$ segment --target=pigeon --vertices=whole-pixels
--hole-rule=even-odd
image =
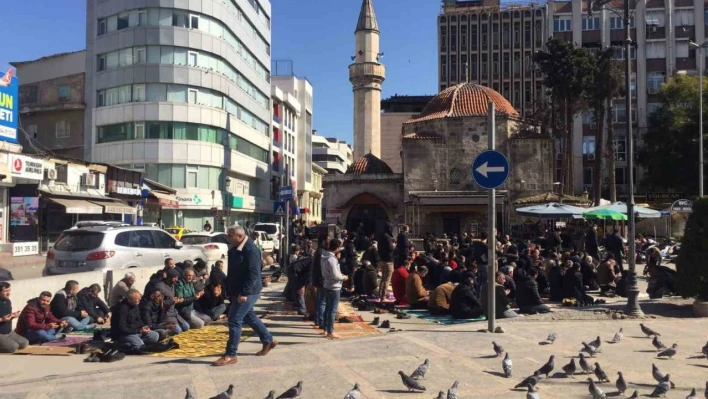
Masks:
[[[603,370],[598,362],[596,362],[594,372],[596,376],[598,379],[598,383],[609,382],[610,382],[610,380],[604,370]]]
[[[192,396],[191,392],[189,388],[186,388],[186,394],[185,399],[195,399],[193,395]]]
[[[580,357],[579,364],[584,373],[589,373],[593,371],[593,366],[587,362],[587,361],[582,353],[579,354]]]
[[[658,351],[662,351],[668,348],[659,340],[658,336],[654,336],[653,341],[652,339],[652,344],[657,350]]]
[[[300,397],[301,394],[303,389],[303,383],[302,381],[298,381],[297,385],[294,386],[290,388],[285,392],[276,398],[279,399],[287,399],[296,398]]]
[[[670,389],[671,388],[669,383],[665,381],[661,382],[659,382],[659,383],[651,394],[650,397],[659,397],[660,395],[666,397],[666,394]]]
[[[512,361],[509,356],[508,352],[507,352],[504,359],[502,363],[502,367],[505,375],[508,378],[512,376],[512,370],[513,366]]]
[[[581,351],[587,352],[590,356],[590,357],[594,357],[594,356],[597,352],[597,348],[588,344],[584,342],[582,342],[583,348]]]
[[[515,389],[521,388],[526,386],[530,384],[534,386],[536,386],[538,382],[540,375],[539,371],[535,371],[534,374],[526,378],[520,383],[515,386]]]
[[[546,340],[548,342],[551,344],[553,344],[557,338],[557,334],[555,332],[551,332],[548,336]]]
[[[447,399],[458,399],[458,397],[457,393],[459,381],[456,380],[451,387],[447,392]]]
[[[569,364],[563,366],[562,368],[565,373],[567,377],[571,377],[574,378],[574,375],[576,371],[576,367],[575,360],[576,359],[572,358]]]
[[[704,356],[708,359],[708,343],[702,348],[702,352]]]
[[[670,359],[677,354],[677,350],[678,344],[674,343],[671,348],[669,348],[659,353],[658,353],[657,357],[669,357]]]
[[[234,386],[233,384],[230,384],[228,388],[223,392],[211,398],[212,399],[229,399],[231,398],[233,394]]]
[[[592,378],[588,378],[589,384],[588,390],[591,395],[593,399],[597,399],[606,398],[606,396],[601,389],[597,386]]]
[[[620,341],[624,338],[623,330],[621,327],[620,330],[616,333],[611,342],[612,343],[616,343]]]
[[[268,396],[264,399],[275,399],[275,392],[274,390],[270,390]]]
[[[650,328],[645,326],[643,323],[640,323],[640,327],[642,332],[648,337],[655,336],[660,336],[662,335],[657,332],[656,332]]]
[[[438,396],[437,395],[436,399],[445,399],[446,397],[445,393],[443,391],[439,391]]]
[[[401,377],[403,383],[409,391],[413,391],[416,390],[421,391],[425,391],[426,389],[425,387],[421,385],[418,381],[406,375],[403,371],[398,372]]]
[[[423,363],[410,375],[410,377],[417,380],[421,377],[424,379],[427,372],[428,372],[430,365],[429,359],[425,359]]]
[[[668,373],[667,375],[663,375],[655,364],[652,364],[652,375],[654,379],[658,382],[669,382],[671,387],[671,388],[675,388],[675,384],[668,378]]]
[[[698,399],[697,395],[696,390],[694,387],[691,392],[686,398],[687,399]]]
[[[631,399],[638,399],[639,397],[638,392],[636,389],[633,394],[628,398]]]
[[[555,356],[551,355],[547,363],[545,364],[538,370],[539,374],[544,374],[547,379],[549,375],[553,370],[554,368],[554,362]]]
[[[540,397],[536,389],[533,385],[529,384],[527,384],[527,392],[526,399],[540,399]]]
[[[623,376],[623,373],[620,371],[618,371],[618,378],[615,385],[621,395],[624,396],[625,392],[627,389],[627,383]]]
[[[497,343],[493,341],[492,344],[493,344],[493,348],[498,358],[500,356],[504,351],[503,347],[500,346],[496,344]]]
[[[598,337],[593,341],[588,344],[593,347],[597,350],[600,347],[601,343],[600,336],[596,336]]]
[[[355,383],[354,387],[345,395],[344,399],[360,399],[361,397],[361,392],[360,387],[358,383]]]

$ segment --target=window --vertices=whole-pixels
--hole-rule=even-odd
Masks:
[[[129,27],[129,13],[122,13],[118,15],[117,26],[117,30],[120,30],[125,29]]]
[[[138,10],[138,26],[147,26],[147,10]]]
[[[104,53],[103,55],[101,55],[97,56],[97,70],[98,72],[103,71],[106,69],[106,57]]]
[[[624,60],[625,56],[626,50],[624,46],[616,48],[615,53],[615,59],[620,60]],[[636,60],[636,47],[631,45],[630,50],[630,55],[632,60]]]
[[[531,82],[527,81],[524,84],[525,88],[524,95],[524,101],[527,105],[528,107],[532,100],[532,89]]]
[[[650,94],[654,94],[658,93],[661,88],[661,85],[664,84],[664,72],[650,72],[647,76],[647,90]]]
[[[617,136],[614,141],[615,147],[616,161],[626,161],[626,137],[624,136]]]
[[[189,51],[188,54],[188,65],[191,66],[198,66],[198,53],[193,51]]]
[[[599,17],[583,17],[582,22],[582,30],[585,31],[599,30],[600,28],[600,21]]]
[[[470,29],[470,46],[472,50],[476,50],[477,48],[477,25],[472,25]]]
[[[187,102],[192,104],[196,104],[197,103],[197,99],[198,91],[195,89],[188,89],[188,95]]]
[[[175,240],[167,233],[163,231],[157,230],[153,230],[152,233],[154,237],[157,248],[174,248]]]
[[[582,113],[582,123],[585,124],[593,124],[596,122],[595,119],[594,112],[590,110],[588,110]]]
[[[694,13],[693,9],[677,9],[679,10],[674,10],[674,14],[675,26],[694,26]]]
[[[127,247],[130,247],[131,239],[130,239],[132,232],[128,231],[129,232],[123,232],[116,235],[115,241],[115,245]]]
[[[689,56],[689,50],[688,41],[683,40],[681,41],[678,40],[674,43],[676,43],[676,58],[688,58]]]
[[[144,139],[145,137],[145,123],[143,122],[136,122],[135,125],[135,139]]]
[[[520,45],[520,27],[519,23],[515,23],[514,26],[514,44],[518,45],[519,43]]]
[[[28,125],[26,131],[31,138],[37,138],[37,125]]]
[[[614,16],[610,18],[610,29],[614,30],[623,29],[624,29],[624,19],[617,16]],[[630,27],[633,28],[635,27],[635,22],[634,17],[630,17]]]
[[[186,172],[186,184],[187,188],[197,188],[198,186],[198,180],[199,168],[200,167],[196,166],[187,165]]]
[[[467,25],[462,25],[460,28],[461,48],[463,50],[467,50],[467,39],[468,41],[467,34]]]
[[[665,43],[664,41],[660,41],[652,42],[646,41],[646,49],[647,53],[646,58],[649,59],[659,59],[666,58]]]
[[[455,26],[451,26],[450,29],[450,51],[456,51],[457,49],[457,27]]]
[[[488,29],[488,25],[484,24],[486,25],[482,25],[482,31],[481,42],[482,47],[486,49],[486,48],[488,44],[488,37],[487,33]]]
[[[146,89],[144,84],[140,84],[138,85],[134,85],[133,88],[133,94],[132,98],[133,102],[141,102],[145,101],[146,97]]]
[[[154,248],[156,247],[154,238],[151,230],[135,230],[130,237],[131,240],[130,245],[131,247],[144,248]]]
[[[521,57],[519,53],[515,53],[514,58],[513,74],[519,74],[521,70]]]
[[[500,37],[499,29],[499,25],[495,22],[492,26],[492,38],[493,44],[495,48],[498,48],[499,42],[499,35]]]
[[[504,77],[508,77],[510,72],[510,56],[508,53],[504,53],[503,58],[503,71]]]
[[[445,56],[441,56],[440,72],[441,80],[443,80],[443,81],[447,80],[447,57]]]
[[[450,80],[455,81],[457,80],[457,60],[455,56],[452,56],[450,60]]]
[[[665,15],[664,10],[648,10],[646,13],[646,21],[647,25],[652,25],[658,27],[665,27]]]
[[[96,105],[97,107],[101,107],[106,106],[106,98],[105,94],[106,94],[105,90],[98,90],[97,93]]]
[[[530,46],[531,44],[532,39],[531,32],[531,22],[527,20],[524,24],[524,40],[525,46]]]
[[[69,85],[63,85],[58,87],[58,93],[59,101],[69,101],[71,97],[71,89]]]
[[[616,123],[622,123],[626,121],[626,105],[623,103],[616,103],[615,105],[614,103],[612,110],[613,118],[613,122]]]
[[[623,185],[627,184],[627,177],[626,168],[621,167],[623,168],[615,168],[615,184],[619,185]]]
[[[555,17],[554,18],[554,32],[560,32],[571,31],[571,17],[561,17],[557,16]]]
[[[647,103],[647,115],[650,116],[662,107],[662,103]]]
[[[469,69],[468,60],[468,55],[466,54],[462,54],[461,57],[461,71],[460,76],[462,81],[468,81],[468,73]]]
[[[137,64],[143,64],[147,62],[147,51],[146,47],[135,47],[134,50],[134,63]]]
[[[584,168],[583,171],[583,185],[587,186],[591,186],[593,183],[593,168]]]
[[[583,155],[595,154],[595,137],[593,136],[583,136],[582,139],[582,151]]]
[[[488,58],[487,54],[483,54],[482,57],[482,67],[481,72],[482,78],[487,78],[489,72],[488,65]]]
[[[97,35],[99,36],[104,35],[108,32],[107,29],[107,23],[106,19],[102,19],[98,21],[98,30]]]
[[[440,29],[440,45],[441,51],[447,51],[447,27],[445,26],[441,26]]]
[[[199,29],[199,16],[195,15],[191,15],[190,18],[190,25],[191,29]]]
[[[62,120],[61,121],[57,121],[55,124],[55,134],[57,138],[66,138],[70,136],[70,123]]]

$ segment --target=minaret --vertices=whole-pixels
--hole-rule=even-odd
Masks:
[[[366,154],[371,153],[377,157],[381,156],[380,146],[381,142],[380,133],[381,85],[385,78],[385,66],[379,63],[379,59],[383,57],[383,53],[379,52],[379,32],[378,25],[372,2],[372,0],[363,0],[355,32],[356,44],[356,53],[352,58],[355,62],[349,66],[350,81],[353,87],[354,99],[354,159],[358,159]]]

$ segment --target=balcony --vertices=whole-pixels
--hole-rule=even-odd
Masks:
[[[273,121],[278,124],[281,124],[281,118],[275,115],[273,115]]]
[[[349,76],[350,80],[361,77],[371,77],[375,79],[377,78],[383,81],[385,78],[385,67],[381,64],[370,62],[365,63],[361,63],[351,64],[349,67]]]

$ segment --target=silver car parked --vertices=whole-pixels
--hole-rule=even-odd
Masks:
[[[171,258],[178,262],[186,260],[203,260],[207,259],[202,249],[195,247],[186,247],[162,229],[154,227],[109,225],[92,225],[84,227],[76,227],[64,231],[57,240],[55,244],[48,252],[43,275],[50,275],[94,271],[117,270],[135,267],[162,266],[166,258]]]

